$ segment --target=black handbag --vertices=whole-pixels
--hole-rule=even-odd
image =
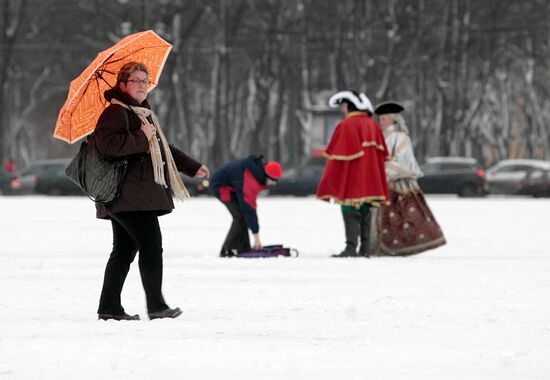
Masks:
[[[87,141],[82,142],[78,153],[69,164],[66,169],[66,176],[79,186],[86,195],[96,203],[109,204],[113,202],[119,197],[121,188],[128,164],[128,157],[112,157],[104,155],[98,152],[95,142],[95,136],[92,134]],[[126,127],[128,130],[128,118],[125,110],[126,122]]]

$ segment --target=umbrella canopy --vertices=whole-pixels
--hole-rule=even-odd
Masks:
[[[95,60],[76,78],[71,82],[67,99],[60,111],[55,128],[54,137],[72,144],[80,139],[93,132],[97,121],[102,111],[109,105],[102,95],[106,90],[115,86],[118,72],[124,64],[134,61],[144,63],[149,71],[149,83],[148,91],[152,90],[158,82],[167,57],[173,46],[164,40],[151,30],[129,35],[110,48],[99,53]]]

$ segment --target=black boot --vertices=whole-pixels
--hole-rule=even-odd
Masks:
[[[357,257],[357,248],[360,225],[360,211],[355,211],[342,212],[344,221],[345,232],[346,238],[346,246],[344,250],[339,254],[332,255],[332,257]]]
[[[235,255],[233,251],[232,250],[228,250],[224,248],[223,247],[220,253],[220,257],[234,257]]]
[[[118,314],[102,313],[98,313],[98,319],[101,320],[114,320],[118,321],[129,320],[140,320],[140,319],[139,315],[130,315],[126,313]]]
[[[169,308],[160,311],[154,312],[150,312],[148,313],[150,321],[151,320],[155,319],[170,318],[176,318],[182,314],[182,312],[180,308],[177,307],[173,309]]]
[[[358,256],[370,257],[370,239],[371,217],[371,212],[361,213],[360,228],[360,244]]]

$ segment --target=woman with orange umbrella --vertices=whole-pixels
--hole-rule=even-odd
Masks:
[[[182,200],[189,196],[178,174],[179,170],[190,176],[209,176],[209,169],[177,149],[169,145],[147,100],[149,80],[148,68],[141,62],[128,62],[119,70],[115,87],[104,92],[104,98],[111,104],[102,112],[93,135],[98,152],[113,157],[127,157],[128,165],[119,196],[114,202],[107,205],[96,203],[97,218],[111,220],[113,232],[113,248],[106,267],[98,311],[98,318],[104,320],[137,320],[140,316],[127,314],[121,304],[121,293],[131,263],[139,250],[139,266],[142,283],[145,291],[149,319],[176,318],[181,314],[181,309],[168,307],[162,294],[163,263],[162,258],[162,237],[158,217],[171,212],[174,207],[172,196]]]

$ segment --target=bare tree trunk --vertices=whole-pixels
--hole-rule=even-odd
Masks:
[[[11,158],[15,158],[17,152],[17,148],[9,138],[7,134],[14,135],[8,132],[11,128],[8,124],[8,116],[6,104],[6,96],[9,91],[9,71],[12,64],[15,43],[19,34],[23,21],[23,15],[26,8],[26,0],[12,1],[14,0],[3,0],[0,5],[0,15],[3,16],[1,20],[0,39],[0,115],[0,160]]]
[[[388,30],[386,32],[388,38],[387,43],[387,49],[385,59],[386,59],[382,76],[378,90],[376,92],[376,98],[381,99],[385,98],[388,89],[391,84],[391,80],[394,68],[393,65],[393,57],[395,48],[395,44],[398,37],[399,30],[399,26],[396,19],[395,8],[395,0],[390,0],[387,2],[389,23]]]

